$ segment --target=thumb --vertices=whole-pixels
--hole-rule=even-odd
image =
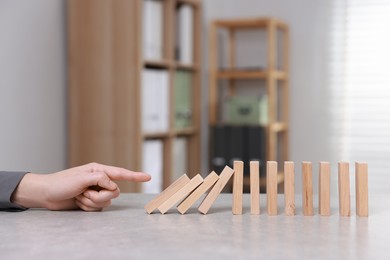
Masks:
[[[117,184],[110,179],[104,172],[94,172],[89,174],[88,175],[89,181],[88,185],[93,187],[93,189],[99,190],[99,188],[100,186],[100,189],[104,189],[113,191],[117,189],[118,188]]]

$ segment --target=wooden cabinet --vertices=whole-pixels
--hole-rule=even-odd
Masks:
[[[252,19],[226,20],[217,20],[212,22],[210,26],[209,38],[209,124],[213,126],[226,123],[223,118],[220,104],[224,100],[221,96],[221,92],[225,91],[229,97],[238,95],[240,84],[237,83],[241,80],[258,80],[263,82],[264,91],[268,97],[268,122],[266,126],[266,161],[279,161],[279,171],[278,180],[280,184],[283,180],[282,167],[282,162],[288,160],[288,75],[289,28],[287,24],[275,18],[256,18]],[[265,57],[257,57],[263,60],[264,67],[246,68],[248,67],[241,68],[237,66],[237,41],[238,33],[243,30],[257,30],[264,33],[263,42],[255,41],[247,42],[256,48],[264,47]],[[226,56],[225,60],[224,69],[221,63],[221,54]],[[225,33],[226,37],[221,44],[220,32]],[[262,186],[266,185],[263,177],[260,182]],[[243,184],[249,185],[249,180],[247,177]],[[223,49],[222,43],[226,44]],[[221,84],[223,80],[226,84]],[[227,88],[222,91],[221,88]]]
[[[172,182],[172,172],[175,166],[175,159],[172,155],[174,138],[183,137],[187,142],[186,156],[187,160],[186,174],[192,176],[200,172],[200,47],[201,3],[195,0],[159,0],[163,7],[162,18],[162,58],[157,60],[144,60],[143,26],[144,0],[115,0],[111,1],[99,0],[68,0],[68,123],[69,127],[68,144],[68,158],[69,166],[74,166],[94,161],[142,171],[143,161],[153,165],[154,161],[143,158],[143,142],[147,140],[161,140],[163,145],[162,160],[162,190]],[[169,108],[168,129],[162,132],[144,133],[142,127],[142,73],[145,68],[167,71],[169,79]],[[177,29],[176,13],[178,8],[185,4],[193,8],[192,62],[183,64],[175,58],[175,36]],[[174,103],[174,81],[177,71],[185,71],[191,74],[191,124],[184,128],[175,128]],[[142,191],[142,185],[120,183],[121,191]]]

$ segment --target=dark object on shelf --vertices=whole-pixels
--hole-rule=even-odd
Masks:
[[[249,161],[259,161],[260,165],[260,176],[262,177],[266,175],[265,169],[266,153],[266,132],[265,127],[259,126],[243,126],[221,125],[217,125],[212,127],[211,128],[211,133],[212,139],[211,152],[210,156],[211,160],[210,164],[211,168],[210,170],[220,174],[226,164],[232,168],[234,160],[239,160],[244,161],[244,175],[249,176]]]

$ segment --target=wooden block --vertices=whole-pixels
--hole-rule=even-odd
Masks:
[[[250,164],[250,187],[251,207],[251,214],[255,215],[259,215],[260,213],[260,190],[259,181],[260,177],[259,174],[259,162],[257,161],[251,161]]]
[[[219,177],[214,171],[213,171],[206,177],[201,185],[186,198],[177,206],[178,211],[182,214],[186,213],[189,208],[206,192],[218,181]]]
[[[288,216],[294,216],[295,214],[295,181],[294,166],[294,162],[290,161],[286,161],[284,164],[284,183],[285,203],[285,214]]]
[[[360,162],[356,162],[355,165],[355,173],[356,195],[356,212],[357,216],[362,217],[368,217],[368,210],[369,212],[368,205],[368,164],[366,163]]]
[[[147,213],[150,214],[174,194],[183,187],[191,180],[189,178],[185,173],[162,192],[148,203],[144,207]]]
[[[219,177],[219,179],[204,199],[200,205],[198,209],[201,213],[206,214],[209,210],[231,177],[233,175],[234,171],[230,167],[226,166],[225,167]]]
[[[320,162],[319,165],[319,214],[323,216],[330,216],[330,166],[329,162]]]
[[[163,214],[165,213],[177,203],[182,200],[187,196],[194,190],[203,182],[203,179],[198,173],[195,177],[190,180],[187,184],[174,194],[162,204],[158,207],[159,211]]]
[[[347,162],[339,162],[338,165],[338,178],[339,200],[339,212],[340,216],[350,216],[350,190],[349,169],[349,163]]]
[[[313,214],[313,192],[312,171],[312,166],[311,162],[302,162],[302,178],[303,186],[302,199],[303,215],[306,216],[312,216]]]
[[[234,165],[233,188],[233,196],[232,213],[235,215],[241,215],[242,213],[242,207],[243,187],[243,169],[244,165],[242,161],[234,161]]]
[[[267,175],[266,179],[267,187],[266,185],[267,199],[267,209],[268,215],[274,216],[277,215],[277,184],[278,186],[277,177],[277,162],[275,161],[268,161],[267,164]]]

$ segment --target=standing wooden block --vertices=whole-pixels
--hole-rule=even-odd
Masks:
[[[268,161],[267,164],[267,175],[266,179],[267,185],[266,189],[267,195],[267,209],[268,215],[274,216],[277,215],[277,184],[278,186],[277,177],[277,162],[275,161]]]
[[[206,192],[218,181],[219,177],[213,170],[206,178],[205,178],[202,184],[185,199],[179,204],[177,208],[180,213],[183,214],[204,194]]]
[[[355,165],[355,173],[356,195],[356,212],[357,216],[362,217],[368,217],[368,210],[369,212],[368,205],[368,164],[366,163],[362,163],[356,162]]]
[[[349,163],[347,162],[339,162],[338,165],[338,178],[339,200],[339,212],[340,216],[350,216],[350,190],[349,169]]]
[[[165,213],[177,203],[182,200],[187,196],[203,182],[203,179],[198,173],[195,177],[190,180],[187,184],[174,194],[162,204],[158,207],[159,211],[163,214]]]
[[[303,191],[302,195],[303,215],[306,216],[312,216],[313,214],[313,191],[312,170],[312,166],[311,162],[302,162],[302,171]]]
[[[294,216],[295,214],[295,185],[294,166],[294,162],[290,161],[286,161],[284,164],[284,183],[285,203],[285,214],[288,216]]]
[[[204,199],[198,209],[201,213],[206,214],[208,212],[212,205],[215,201],[233,174],[235,172],[230,167],[226,166],[222,172],[219,177],[219,179]]]
[[[319,165],[319,214],[323,216],[329,216],[330,214],[330,166],[329,162],[320,162]]]
[[[162,192],[148,203],[144,207],[147,213],[150,214],[174,194],[183,187],[191,180],[189,178],[185,173]]]
[[[251,214],[255,215],[259,215],[260,213],[260,187],[259,178],[260,180],[259,171],[259,162],[257,161],[251,161],[250,164],[250,186],[251,206]]]
[[[243,187],[243,166],[244,166],[242,161],[234,161],[234,165],[233,188],[233,198],[232,213],[235,215],[241,215],[242,213],[242,207]]]

